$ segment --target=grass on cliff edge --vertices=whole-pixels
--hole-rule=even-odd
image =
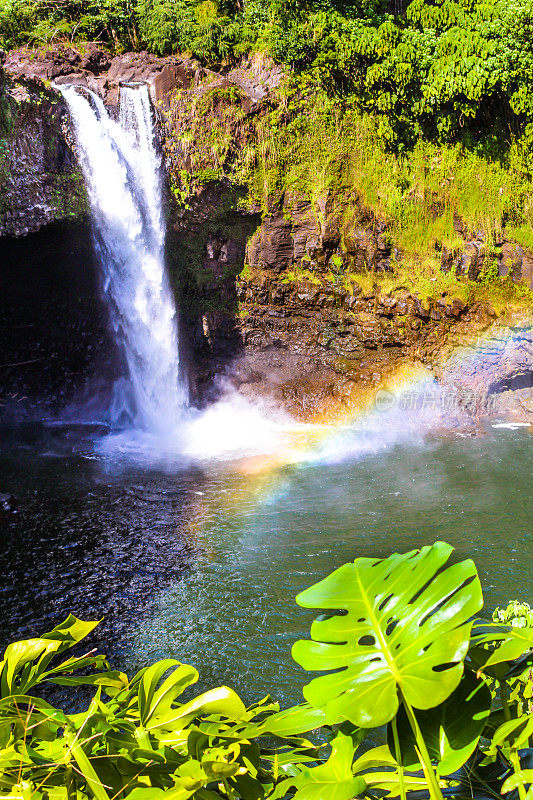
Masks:
[[[388,151],[380,134],[378,119],[320,93],[292,94],[289,86],[272,112],[258,119],[256,161],[251,176],[252,193],[266,208],[280,190],[302,192],[318,206],[330,197],[339,208],[344,207],[344,221],[347,228],[361,204],[387,223],[391,240],[408,254],[424,254],[434,250],[437,243],[451,248],[462,245],[462,239],[454,229],[454,217],[459,217],[470,232],[483,231],[489,243],[497,242],[501,235],[503,223],[519,244],[533,246],[533,182],[527,166],[528,159],[519,141],[511,142],[504,160],[493,160],[483,154],[467,150],[462,144],[441,145],[421,140],[408,152],[397,154]]]
[[[526,309],[533,311],[533,292],[523,284],[516,283],[509,277],[500,277],[494,274],[494,265],[490,264],[487,269],[482,270],[478,281],[459,279],[452,273],[445,274],[439,269],[434,260],[428,259],[424,261],[418,259],[414,261],[404,261],[393,264],[393,272],[379,273],[373,271],[357,272],[340,270],[335,273],[331,272],[319,276],[307,269],[294,267],[286,271],[283,281],[287,283],[321,285],[332,283],[351,292],[356,284],[361,287],[363,294],[370,294],[378,288],[383,294],[391,294],[405,289],[418,296],[424,303],[430,298],[436,298],[445,294],[451,299],[458,298],[468,305],[478,302],[490,304],[499,316],[509,313],[522,312]]]
[[[412,150],[400,154],[388,151],[375,116],[364,114],[349,103],[334,99],[301,79],[288,78],[268,101],[251,115],[243,114],[241,92],[216,87],[186,101],[184,94],[178,94],[174,114],[179,142],[191,161],[191,178],[206,172],[247,187],[249,208],[262,208],[265,214],[280,205],[289,223],[294,205],[302,198],[311,202],[319,222],[325,222],[326,215],[335,214],[341,226],[341,253],[350,234],[378,219],[386,225],[385,233],[397,255],[393,275],[382,275],[377,281],[387,290],[403,285],[425,297],[445,291],[466,301],[489,300],[496,309],[533,307],[533,294],[526,287],[497,276],[496,260],[503,233],[524,247],[533,247],[533,180],[528,169],[530,154],[519,140],[510,139],[500,160],[465,148],[462,144],[445,145],[419,140]],[[465,248],[461,228],[471,236],[484,235],[486,246],[485,268],[478,282],[458,280],[453,273],[444,274],[440,267],[440,251],[444,247],[459,254]],[[357,277],[358,282],[376,280],[375,273]],[[349,264],[343,271],[348,280]]]

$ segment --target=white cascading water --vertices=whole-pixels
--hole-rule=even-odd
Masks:
[[[127,366],[127,376],[117,381],[109,414],[111,425],[129,424],[136,428],[157,432],[175,429],[186,404],[185,382],[180,373],[176,311],[165,270],[165,228],[162,210],[161,165],[155,144],[151,107],[147,86],[142,83],[120,87],[119,122],[111,119],[101,99],[91,91],[74,86],[58,86],[69,108],[75,131],[80,160],[91,204],[97,249],[101,260],[104,293],[109,307],[112,324]]]
[[[105,455],[120,454],[150,463],[173,464],[176,457],[194,460],[239,458],[261,454],[275,457],[278,463],[329,462],[371,454],[431,427],[434,410],[426,424],[418,412],[413,424],[408,415],[394,410],[387,414],[369,412],[356,424],[344,426],[326,436],[326,428],[301,425],[229,390],[218,402],[204,411],[186,410],[186,390],[180,371],[176,311],[165,273],[164,251],[165,235],[161,198],[161,167],[155,144],[148,90],[145,85],[121,86],[118,123],[110,118],[99,96],[77,86],[59,87],[68,103],[76,132],[79,154],[90,198],[95,226],[95,237],[102,264],[104,288],[118,342],[122,344],[128,375],[116,385],[116,397],[109,414],[114,427],[127,428],[104,439],[98,447]]]

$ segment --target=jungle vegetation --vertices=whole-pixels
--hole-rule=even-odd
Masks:
[[[395,148],[409,147],[422,136],[441,141],[460,141],[494,156],[504,151],[514,136],[529,144],[533,139],[533,0],[393,0],[195,0],[0,0],[0,47],[7,49],[22,45],[41,46],[53,41],[99,41],[115,51],[145,48],[160,55],[187,52],[214,68],[230,65],[249,52],[262,51],[297,74],[305,74],[332,95],[378,116],[381,135]]]
[[[323,612],[311,625],[310,639],[295,642],[292,656],[306,670],[317,674],[303,687],[304,703],[282,711],[269,695],[247,708],[233,689],[219,687],[195,696],[190,687],[199,679],[195,668],[167,658],[141,670],[132,679],[110,667],[105,658],[80,645],[98,623],[81,621],[72,616],[41,637],[9,644],[0,665],[0,797],[4,800],[188,800],[241,799],[349,800],[359,798],[488,800],[495,798],[530,800],[533,794],[533,709],[532,705],[533,617],[529,605],[513,603],[487,620],[477,617],[484,603],[478,575],[472,560],[449,562],[453,547],[441,542],[383,559],[357,557],[297,596],[298,605]],[[80,686],[90,687],[94,695],[86,707],[73,713],[50,703],[50,685],[62,687],[70,709]]]

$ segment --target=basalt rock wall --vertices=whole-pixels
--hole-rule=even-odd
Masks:
[[[251,180],[268,181],[269,176],[257,166],[257,151],[266,146],[261,140],[262,124],[281,101],[275,96],[284,76],[275,66],[257,57],[224,75],[200,74],[190,86],[179,87],[161,111],[163,143],[174,202],[169,213],[178,253],[170,262],[176,290],[189,296],[180,306],[194,346],[196,381],[205,386],[224,369],[241,392],[253,397],[262,394],[303,420],[335,412],[360,392],[382,385],[403,364],[415,362],[444,374],[441,367],[455,350],[486,335],[499,322],[491,302],[463,301],[445,291],[428,296],[406,287],[384,288],[383,278],[392,274],[404,255],[395,245],[387,222],[364,203],[355,186],[339,179],[337,187],[314,185],[307,191],[282,187],[261,201],[262,186],[250,186]],[[476,281],[490,262],[498,272],[531,287],[533,254],[503,238],[489,244],[482,230],[471,231],[457,215],[452,222],[457,239],[463,240],[453,251],[442,247],[439,257],[443,274],[452,270],[459,280]],[[511,361],[508,372],[501,364],[502,381],[513,385]],[[533,370],[524,379],[533,388]],[[453,382],[459,386],[462,380],[456,370]]]
[[[65,130],[68,120],[65,106],[58,94],[38,80],[13,81],[6,73],[0,70],[0,236],[11,235],[21,236],[36,230],[53,221],[69,219],[79,219],[87,214],[87,201],[82,178],[75,158],[66,141]]]
[[[163,104],[177,86],[189,86],[194,79],[196,66],[186,59],[162,59],[143,53],[111,57],[95,45],[90,45],[81,53],[77,50],[59,45],[43,51],[17,50],[3,56],[0,68],[0,235],[24,235],[54,221],[83,219],[88,213],[88,204],[82,176],[75,156],[71,126],[66,105],[54,85],[73,83],[89,88],[99,94],[111,109],[117,105],[120,81],[148,81],[154,103]]]

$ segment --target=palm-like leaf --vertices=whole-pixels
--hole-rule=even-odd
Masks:
[[[289,778],[280,784],[271,796],[273,800],[285,796],[288,788],[292,786],[296,789],[295,800],[322,800],[326,797],[330,800],[349,800],[363,793],[366,787],[366,782],[363,776],[354,777],[352,770],[352,764],[354,752],[354,745],[350,736],[338,732],[336,737],[332,744],[332,751],[328,761],[313,768],[303,769],[297,776]]]
[[[448,775],[455,772],[464,764],[474,751],[487,722],[491,707],[491,694],[488,685],[482,680],[478,679],[474,673],[466,671],[459,685],[451,695],[440,705],[424,711],[417,711],[416,717],[429,752],[433,760],[437,761],[439,775]],[[396,722],[397,726],[401,753],[401,760],[404,766],[416,765],[419,761],[416,749],[416,739],[404,710],[400,709]],[[394,739],[389,725],[388,738],[390,750],[394,753]]]
[[[399,706],[398,689],[410,706],[421,709],[431,708],[446,699],[457,686],[463,672],[463,661],[468,648],[472,617],[482,607],[482,593],[475,565],[469,560],[444,568],[453,548],[445,543],[439,542],[432,546],[382,559],[360,558],[339,568],[328,577],[298,595],[297,601],[302,607],[346,612],[313,623],[311,630],[312,641],[297,641],[293,648],[293,658],[306,669],[335,672],[313,679],[304,689],[304,697],[315,707],[324,709],[329,723],[347,719],[361,727],[372,727],[384,724],[393,718]]]

